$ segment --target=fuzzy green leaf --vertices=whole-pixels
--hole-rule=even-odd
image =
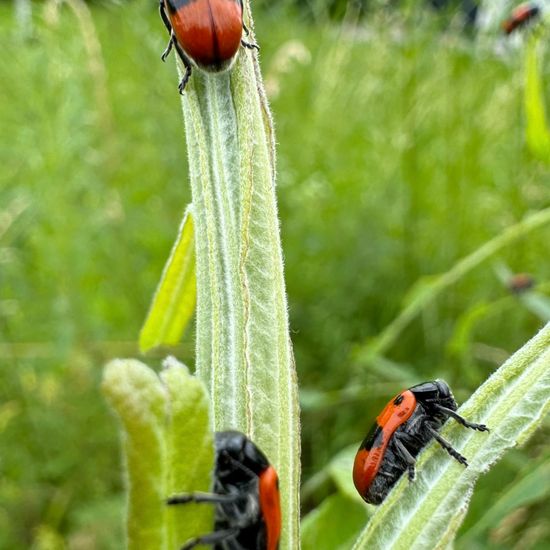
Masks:
[[[537,502],[546,501],[550,496],[550,459],[547,458],[538,465],[532,465],[514,482],[507,487],[505,492],[497,497],[494,502],[477,521],[457,542],[457,547],[466,550],[471,547],[473,539],[494,527],[510,513],[520,507],[531,505]]]
[[[155,372],[139,361],[130,359],[118,359],[110,362],[105,368],[102,386],[103,393],[122,423],[124,456],[126,464],[128,487],[127,534],[129,550],[152,550],[167,549],[168,536],[166,519],[167,507],[164,503],[166,497],[165,468],[167,453],[165,437],[166,392]]]
[[[139,337],[139,344],[141,352],[145,352],[157,346],[164,345],[174,345],[179,342],[195,310],[196,296],[195,257],[193,220],[189,206],[183,218],[176,241],[166,264]]]
[[[447,422],[441,434],[461,453],[468,458],[469,468],[464,468],[433,443],[420,455],[417,465],[417,479],[411,484],[403,477],[367,525],[355,544],[354,549],[403,549],[444,548],[451,543],[462,521],[477,478],[502,456],[505,451],[524,442],[531,435],[550,408],[550,323],[493,374],[460,409],[460,414],[469,419],[487,424],[491,428],[491,433],[481,433],[466,429],[451,421]]]
[[[211,474],[214,466],[214,449],[209,414],[209,403],[205,387],[199,379],[191,375],[186,367],[173,358],[168,358],[164,363],[165,368],[161,375],[161,379],[165,384],[168,396],[168,408],[166,438],[168,451],[168,495],[177,493],[198,491],[207,492],[211,490],[212,484]],[[171,507],[170,511],[171,527],[170,532],[171,548],[176,548],[193,537],[210,532],[214,523],[213,506],[190,503],[185,505]]]
[[[189,158],[189,170],[192,190],[197,264],[197,374],[207,386],[212,402],[213,423],[216,430],[232,428],[245,432],[264,451],[279,473],[283,522],[281,548],[294,550],[299,547],[299,413],[296,378],[288,327],[287,304],[275,193],[274,141],[272,124],[255,52],[241,47],[232,71],[211,75],[195,69],[182,97]],[[247,41],[254,42],[252,32]]]
[[[165,503],[167,497],[174,493],[210,490],[214,458],[212,435],[209,417],[209,404],[205,388],[201,381],[190,374],[185,366],[169,357],[160,379],[154,371],[141,362],[129,359],[112,361],[105,368],[102,389],[108,401],[121,420],[129,492],[127,516],[128,549],[169,550],[179,547],[190,538],[211,532],[213,523],[213,507],[190,504],[169,508]]]

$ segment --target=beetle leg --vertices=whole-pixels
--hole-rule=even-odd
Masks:
[[[186,504],[190,502],[201,503],[229,503],[234,502],[239,499],[239,494],[219,494],[211,493],[194,492],[190,493],[181,493],[168,498],[165,504],[172,505]]]
[[[182,546],[180,550],[190,550],[194,548],[199,545],[214,545],[218,543],[222,542],[235,537],[238,535],[239,531],[238,529],[227,529],[225,530],[215,531],[215,532],[192,539],[188,542]]]
[[[467,459],[454,449],[451,444],[444,439],[428,422],[424,425],[426,429],[443,448],[454,458],[460,463],[467,467],[468,466]]]
[[[243,21],[242,25],[243,29],[244,30],[246,35],[249,36],[250,33],[249,30],[244,22],[244,9],[243,2],[242,0],[238,0],[241,10],[241,16]]]
[[[174,44],[176,44],[176,40],[173,31],[169,18],[168,18],[164,9],[164,0],[159,0],[159,13],[162,20],[170,35],[168,43],[164,51],[161,56],[162,61],[164,62],[171,51]]]
[[[482,431],[489,431],[489,429],[486,425],[482,424],[478,424],[470,422],[464,418],[454,411],[448,408],[438,404],[434,404],[434,406],[449,416],[453,417],[455,420],[464,426],[475,430]]]
[[[187,83],[191,75],[191,67],[190,65],[186,65],[186,69],[184,75],[181,80],[178,86],[178,90],[181,96],[182,95],[183,95],[184,90]]]
[[[248,49],[255,49],[259,51],[259,49],[260,49],[258,45],[254,43],[250,43],[245,41],[241,39],[241,42],[242,46]]]
[[[241,39],[241,44],[246,48],[251,49],[255,49],[259,50],[259,46],[256,44],[247,42]],[[243,20],[242,27],[247,37],[251,34],[249,30],[244,22],[244,17]],[[243,15],[244,9],[242,0],[238,0],[241,8],[241,12]]]
[[[415,467],[416,461],[414,457],[412,456],[399,437],[399,434],[394,434],[393,440],[395,448],[399,457],[407,464],[408,474],[409,480],[413,482],[415,475]]]
[[[191,75],[192,69],[191,63],[188,58],[185,54],[177,41],[174,36],[172,42],[176,51],[183,64],[185,68],[185,72],[179,84],[178,89],[180,94],[182,94],[189,79]]]
[[[172,34],[172,27],[164,9],[164,0],[160,0],[159,3],[159,12],[160,16],[170,35]]]
[[[161,56],[161,60],[164,62],[171,51],[173,46],[173,36],[171,36],[169,40],[166,48],[162,54]]]

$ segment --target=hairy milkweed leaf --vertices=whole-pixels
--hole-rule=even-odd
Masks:
[[[451,543],[464,517],[477,478],[502,456],[506,450],[523,443],[534,431],[550,408],[550,323],[498,369],[458,411],[472,421],[485,423],[491,429],[490,433],[475,432],[450,421],[443,427],[442,434],[462,454],[468,458],[469,465],[466,469],[451,458],[433,442],[420,456],[417,465],[417,478],[412,484],[403,476],[364,529],[354,545],[354,549],[407,549],[444,548]]]
[[[109,403],[118,416],[122,425],[124,458],[127,473],[128,493],[128,505],[126,521],[128,550],[155,550],[167,548],[168,534],[166,518],[167,507],[164,503],[166,496],[165,469],[167,450],[165,440],[166,393],[156,373],[144,364],[136,360],[128,359],[116,359],[106,365],[101,388]]]
[[[183,218],[176,241],[166,264],[139,337],[140,351],[145,352],[159,345],[174,345],[179,342],[195,310],[196,298],[194,231],[193,220],[190,207],[188,207]]]
[[[457,542],[457,547],[466,550],[471,547],[474,539],[488,530],[495,527],[508,514],[520,507],[531,505],[535,503],[547,500],[550,495],[550,457],[546,457],[540,464],[529,465],[529,469],[524,472],[511,484],[507,487],[504,493],[495,496],[494,502],[476,522],[473,526],[460,537]]]
[[[253,50],[241,48],[231,71],[218,74],[194,71],[182,97],[194,214],[197,276],[196,371],[207,387],[212,401],[212,418],[215,429],[233,428],[245,432],[265,453],[279,473],[283,525],[280,547],[292,550],[299,547],[299,406],[294,360],[289,334],[288,316],[275,189],[275,164],[273,127],[257,59]],[[252,34],[246,39],[254,43],[253,26],[248,24]],[[245,2],[245,21],[250,10]]]
[[[200,491],[207,492],[211,490],[214,461],[213,435],[209,415],[209,400],[203,383],[196,377],[191,375],[185,366],[172,357],[168,357],[163,363],[164,367],[160,377],[165,386],[168,396],[166,438],[168,465],[167,496],[179,493]],[[169,518],[171,548],[177,548],[191,538],[210,532],[214,523],[214,507],[206,505],[189,503],[181,506],[172,506]]]
[[[165,368],[160,377],[144,363],[130,359],[112,360],[105,368],[102,386],[103,392],[121,422],[124,454],[129,495],[126,521],[129,550],[172,550],[193,537],[210,532],[213,524],[213,511],[212,507],[190,504],[170,508],[166,503],[167,496],[179,492],[208,491],[211,486],[211,473],[213,468],[214,454],[209,414],[209,404],[205,387],[200,380],[190,374],[185,366],[170,358],[165,361]]]

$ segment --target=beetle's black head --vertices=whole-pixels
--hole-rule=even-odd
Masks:
[[[410,390],[415,396],[418,402],[428,409],[435,403],[453,410],[457,410],[457,404],[448,384],[442,380],[436,380],[434,381],[427,382],[411,387]]]
[[[222,483],[228,482],[234,484],[245,483],[256,477],[268,467],[269,463],[266,457],[255,444],[242,433],[237,431],[224,431],[215,433],[216,461],[216,475]]]

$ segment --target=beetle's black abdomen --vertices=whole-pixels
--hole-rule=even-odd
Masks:
[[[240,498],[233,502],[218,504],[216,509],[215,526],[215,531],[239,527],[239,534],[235,537],[214,545],[214,550],[265,550],[267,543],[266,526],[262,516],[259,499],[258,480],[258,475],[270,465],[265,456],[253,442],[240,432],[234,431],[225,431],[215,433],[216,461],[214,492],[218,494],[239,494]]]
[[[439,430],[444,423],[447,417],[443,415],[433,416],[428,416],[423,405],[419,403],[409,420],[397,428],[386,450],[383,461],[364,498],[368,502],[375,504],[380,504],[400,478],[407,470],[407,464],[395,451],[395,437],[399,438],[414,459],[420,452],[434,437],[424,427],[424,423],[429,421],[431,428]]]

